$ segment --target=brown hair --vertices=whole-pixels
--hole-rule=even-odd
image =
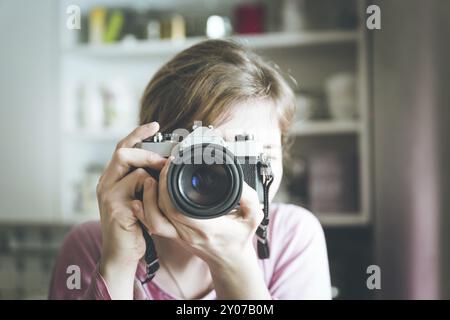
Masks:
[[[294,108],[294,95],[288,84],[276,69],[265,62],[258,56],[236,42],[223,40],[207,40],[191,47],[179,53],[156,73],[147,86],[141,101],[140,122],[142,124],[154,121],[159,121],[162,132],[170,132],[179,128],[191,129],[194,121],[201,121],[205,125],[216,125],[226,119],[234,104],[255,99],[266,99],[274,104],[277,112],[281,131],[285,135],[292,119]]]

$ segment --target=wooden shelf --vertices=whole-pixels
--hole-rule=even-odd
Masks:
[[[99,219],[99,217],[79,215],[75,215],[70,217],[46,218],[35,217],[11,218],[0,218],[0,226],[20,226],[41,227],[49,226],[68,227],[92,220]]]
[[[80,44],[65,50],[65,53],[70,54],[86,56],[112,57],[129,56],[152,56],[173,55],[182,50],[202,41],[208,39],[205,37],[193,37],[182,40],[156,40],[119,42],[117,43],[92,45],[90,44]],[[293,33],[270,33],[257,35],[233,36],[228,38],[247,45],[250,49],[270,49],[329,44],[358,42],[358,31],[332,30],[330,31],[317,31]]]
[[[316,214],[316,216],[324,227],[328,227],[361,226],[367,225],[370,223],[369,219],[367,215],[360,212],[355,212],[347,213],[338,212],[334,213],[330,213]]]
[[[75,225],[80,224],[84,222],[99,219],[92,215],[82,215],[74,213],[69,217],[64,217],[52,219],[32,219],[28,218],[20,219],[0,219],[0,225],[14,225],[37,226],[65,226],[69,227]],[[370,222],[366,214],[358,212],[351,212],[347,213],[337,212],[335,213],[318,213],[316,216],[324,227],[362,226],[366,225]]]
[[[323,121],[310,121],[300,122],[294,123],[289,133],[294,136],[326,135],[341,134],[357,134],[360,132],[361,126],[358,121],[342,121],[327,120]]]
[[[293,33],[269,33],[264,35],[244,36],[240,36],[231,38],[244,43],[249,47],[253,49],[265,49],[289,47],[308,46],[352,42],[356,42],[358,38],[358,31],[349,31],[333,30],[331,31],[316,31]]]

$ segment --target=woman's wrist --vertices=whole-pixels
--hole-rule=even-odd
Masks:
[[[106,284],[109,292],[112,299],[126,300],[127,299],[133,299],[134,280],[138,263],[133,261],[121,262],[102,258],[99,263],[99,272]]]
[[[210,269],[217,270],[223,269],[228,270],[234,268],[235,265],[239,265],[245,263],[247,263],[252,260],[258,261],[252,244],[248,243],[243,247],[233,249],[229,248],[213,255],[209,255],[205,261],[208,265]]]
[[[108,272],[114,272],[121,270],[122,275],[123,273],[134,276],[138,265],[139,261],[119,261],[111,259],[105,258],[101,258],[99,264],[99,270],[101,274]]]
[[[207,261],[210,270],[216,292],[219,299],[246,299],[250,300],[259,299],[272,299],[265,283],[262,271],[259,266],[257,256],[252,244],[237,252],[229,253],[217,259]]]

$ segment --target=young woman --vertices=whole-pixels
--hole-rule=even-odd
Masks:
[[[196,45],[180,53],[160,69],[147,86],[142,99],[140,118],[141,125],[119,143],[108,166],[100,179],[97,190],[101,222],[89,222],[75,228],[66,238],[57,260],[49,294],[50,299],[303,299],[329,299],[331,295],[326,246],[322,229],[316,218],[309,211],[293,205],[271,204],[270,220],[268,237],[271,254],[269,259],[259,260],[255,251],[255,232],[264,215],[255,190],[245,184],[238,211],[218,218],[203,220],[190,218],[176,211],[167,192],[166,178],[169,160],[149,151],[133,148],[136,144],[160,131],[171,132],[179,128],[191,129],[194,121],[201,121],[205,125],[212,125],[220,131],[225,139],[232,139],[236,133],[252,133],[261,141],[270,157],[275,178],[270,191],[271,200],[279,187],[282,175],[282,142],[293,113],[293,92],[276,70],[240,45],[229,41],[209,40]],[[145,243],[140,223],[144,224],[154,240],[161,267],[152,280],[146,283],[146,270],[144,261]],[[79,266],[81,280],[78,286],[68,286],[68,266]],[[152,178],[143,167],[160,170],[159,182]],[[144,195],[140,200],[135,197],[138,191]]]

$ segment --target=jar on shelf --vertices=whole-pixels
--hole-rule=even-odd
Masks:
[[[264,6],[260,3],[245,3],[247,4],[242,4],[236,7],[234,11],[235,19],[235,29],[238,34],[259,34],[264,32],[265,20],[265,10]]]
[[[232,28],[231,23],[229,18],[224,16],[213,15],[208,17],[206,25],[206,34],[208,38],[217,39],[217,38],[221,38],[232,35]]]
[[[350,72],[342,72],[333,75],[328,78],[325,83],[325,88],[329,110],[331,117],[338,120],[348,120],[358,118],[358,113],[356,99],[356,78],[354,73]]]
[[[159,39],[161,36],[161,25],[159,20],[157,19],[151,19],[147,22],[146,27],[146,31],[147,39]]]
[[[303,90],[296,93],[296,112],[294,122],[301,122],[313,120],[322,119],[327,117],[327,112],[323,93],[319,90]]]
[[[162,39],[179,40],[184,40],[186,37],[186,24],[185,20],[183,16],[179,14],[172,14],[162,19],[161,24],[161,28],[160,30]]]
[[[99,44],[103,43],[105,34],[106,21],[107,15],[107,9],[104,7],[97,7],[90,10],[89,21],[89,42],[92,44]]]
[[[137,101],[135,101],[134,93],[131,87],[123,79],[113,79],[113,80],[106,82],[102,85],[102,94],[104,110],[104,126],[110,129],[127,129],[135,126],[138,121]]]
[[[101,88],[96,82],[92,81],[88,81],[83,83],[79,86],[77,94],[78,116],[78,127],[94,131],[101,129],[104,125],[104,110],[103,99],[102,95]]]
[[[281,12],[282,26],[282,32],[294,32],[303,30],[307,28],[306,2],[305,0],[284,0]]]

